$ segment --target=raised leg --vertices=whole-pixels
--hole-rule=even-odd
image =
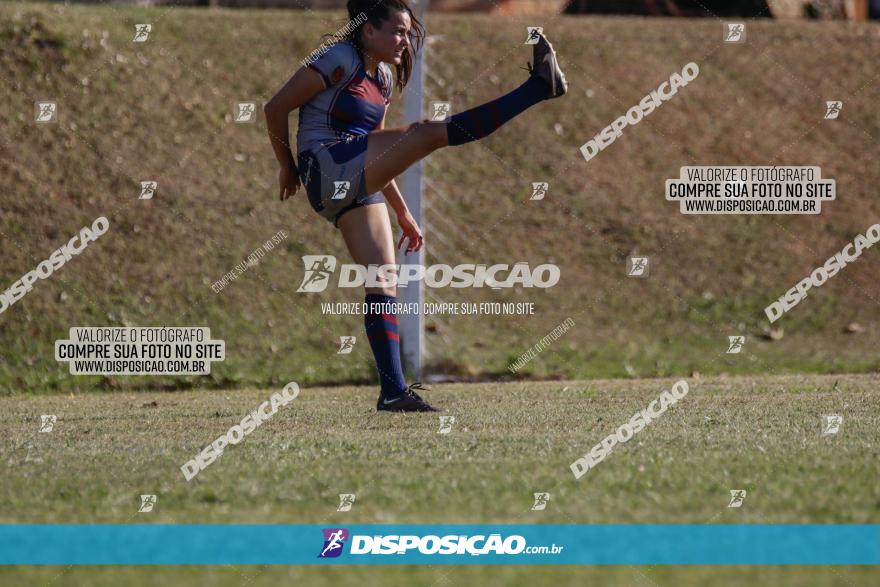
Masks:
[[[373,193],[380,190],[414,163],[441,147],[461,145],[484,138],[532,106],[550,97],[550,84],[545,80],[533,74],[528,80],[512,91],[496,99],[452,116],[447,121],[439,122],[421,121],[402,128],[375,131],[369,135],[365,166],[365,173],[367,193]]]
[[[446,122],[430,122],[425,120],[411,124],[404,128],[384,129],[369,134],[365,166],[366,192],[373,193],[379,191],[413,164],[438,149],[448,145]]]

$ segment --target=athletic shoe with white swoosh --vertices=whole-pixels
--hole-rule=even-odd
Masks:
[[[377,411],[406,412],[439,412],[440,410],[430,405],[416,393],[415,389],[426,391],[426,390],[419,381],[407,387],[403,394],[395,398],[380,397],[377,403]]]
[[[551,90],[548,99],[559,97],[563,95],[567,92],[568,84],[567,80],[558,63],[555,51],[543,33],[540,33],[538,42],[533,46],[533,63],[528,64],[528,70],[531,75],[535,75],[545,80],[549,85]]]

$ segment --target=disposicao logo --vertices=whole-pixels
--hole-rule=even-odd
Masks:
[[[322,530],[324,539],[322,549],[318,556],[320,558],[333,558],[338,557],[342,554],[344,545],[349,536],[348,530],[343,528],[326,528]]]
[[[513,264],[461,264],[453,266],[442,264],[426,266],[418,264],[394,264],[365,266],[354,264],[339,264],[338,288],[407,286],[411,282],[423,280],[427,287],[436,288],[450,287],[454,288],[487,287],[494,289],[510,288],[518,285],[527,288],[550,288],[557,284],[560,278],[560,268],[554,264],[541,264],[532,269],[526,261]],[[318,293],[326,290],[337,267],[337,259],[331,255],[304,255],[302,259],[304,266],[304,278],[297,292],[304,293]]]

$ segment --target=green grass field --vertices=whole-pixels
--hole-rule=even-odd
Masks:
[[[376,375],[369,347],[361,341],[350,355],[336,355],[339,335],[364,334],[360,316],[322,316],[320,302],[360,302],[362,290],[328,290],[325,295],[298,295],[303,254],[330,253],[349,263],[341,237],[310,209],[302,193],[284,204],[277,202],[277,167],[261,115],[257,124],[234,124],[230,114],[234,101],[266,102],[322,39],[346,23],[342,12],[157,8],[4,2],[0,4],[0,174],[3,178],[0,271],[4,290],[85,225],[104,214],[112,230],[0,315],[0,523],[880,523],[880,394],[879,252],[872,249],[781,319],[772,337],[762,309],[880,217],[876,64],[880,46],[876,23],[751,21],[746,45],[723,45],[717,19],[559,18],[543,23],[486,15],[430,15],[427,100],[451,101],[454,111],[478,105],[520,84],[530,52],[522,43],[526,25],[545,24],[571,83],[570,96],[531,109],[479,144],[439,151],[426,161],[426,263],[556,263],[563,279],[548,291],[429,291],[431,302],[535,302],[534,317],[443,317],[426,319],[427,373],[498,382],[436,385],[426,396],[456,418],[450,434],[438,434],[438,416],[376,414]],[[510,585],[738,586],[742,585],[867,586],[880,582],[876,567],[441,567],[388,568],[232,567],[0,567],[0,584],[41,586]],[[683,165],[816,165],[837,181],[838,198],[816,216],[685,216],[663,198],[663,186]],[[54,343],[75,326],[205,326],[226,343],[227,358],[203,378],[73,376],[54,359]],[[700,77],[587,165],[577,148],[689,61],[700,63]],[[299,397],[189,483],[179,466],[292,379],[304,388]],[[690,382],[690,395],[577,481],[568,466],[681,377]],[[210,286],[281,229],[291,236],[218,294]],[[507,366],[569,317],[576,325],[514,376]],[[652,258],[649,279],[625,278],[625,259],[636,252]],[[34,125],[36,100],[57,100],[59,124]],[[825,99],[845,102],[840,120],[822,121]],[[131,43],[135,22],[155,25],[148,43]],[[821,417],[843,415],[840,433],[822,435]],[[528,201],[532,181],[551,182],[546,200]],[[155,199],[138,201],[141,180],[159,181]],[[531,512],[534,491],[552,493],[547,511]],[[727,355],[728,335],[746,335],[743,353]],[[142,493],[159,496],[155,512],[137,513]],[[732,488],[748,490],[743,508],[727,508]],[[351,512],[336,512],[340,492],[358,496]],[[403,103],[396,91],[387,123],[400,123]],[[39,432],[40,415],[58,416],[52,432]]]
[[[0,398],[2,459],[7,471],[0,489],[0,522],[13,523],[618,523],[876,523],[880,520],[878,380],[877,376],[794,376],[695,379],[686,398],[577,481],[568,465],[670,386],[673,380],[604,381],[449,385],[435,386],[430,396],[457,418],[450,433],[438,434],[438,415],[376,414],[372,388],[304,388],[298,398],[187,484],[178,467],[270,395],[273,390],[25,396]],[[59,584],[187,584],[246,585],[299,579],[309,584],[358,584],[471,584],[477,580],[528,586],[540,578],[571,586],[590,579],[608,584],[735,585],[746,579],[761,584],[868,585],[877,572],[865,568],[810,570],[804,569],[648,568],[582,569],[494,568],[456,569],[416,568],[360,571],[265,568],[163,571],[124,569],[4,570],[0,578],[40,585],[58,575]],[[840,433],[822,436],[820,421],[824,413],[844,416]],[[531,512],[532,492],[549,491],[552,497],[546,512]],[[155,512],[137,514],[141,493],[159,496]],[[748,490],[743,508],[727,508],[731,488]],[[340,492],[357,494],[351,512],[336,512]],[[58,415],[52,433],[38,433],[40,414]]]

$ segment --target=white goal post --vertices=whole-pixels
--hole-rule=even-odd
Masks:
[[[399,318],[399,331],[401,339],[401,354],[405,372],[417,380],[422,379],[422,354],[424,346],[424,326],[421,311],[423,299],[423,281],[420,280],[398,290],[399,302],[409,304],[417,304],[419,313],[402,313]],[[420,50],[416,55],[412,75],[404,92],[405,114],[405,123],[409,124],[423,119],[424,87],[424,60],[428,42],[424,42]],[[405,171],[401,178],[401,188],[404,199],[414,218],[424,233],[425,229],[422,205],[424,163],[420,160]],[[424,264],[424,246],[420,251],[405,256],[398,250],[398,264]],[[410,0],[410,4],[421,22],[425,24],[425,16],[430,0]]]

